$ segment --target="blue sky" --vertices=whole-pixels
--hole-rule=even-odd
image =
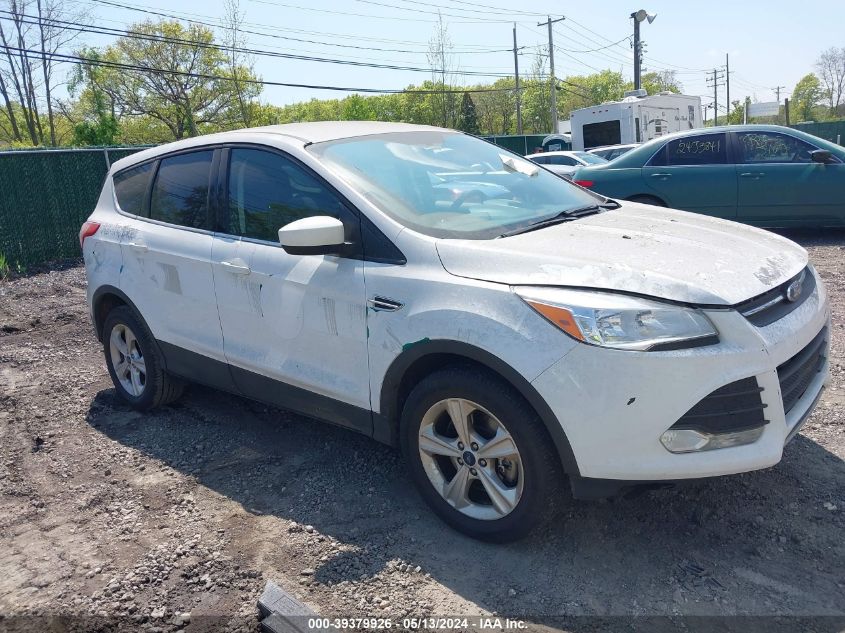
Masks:
[[[614,0],[570,2],[539,0],[529,3],[509,3],[504,0],[431,0],[430,5],[407,0],[239,0],[249,29],[266,33],[270,36],[246,35],[250,47],[284,52],[404,66],[427,67],[426,50],[440,8],[456,52],[455,59],[462,72],[513,73],[512,22],[517,21],[518,43],[526,48],[520,58],[521,69],[528,70],[533,59],[532,47],[547,40],[546,28],[537,26],[545,14],[568,19],[555,26],[556,64],[558,77],[609,68],[633,77],[632,53],[627,38],[633,30],[629,14],[640,7],[658,15],[653,24],[643,23],[642,35],[646,45],[646,70],[674,69],[688,94],[713,95],[705,82],[705,70],[725,64],[725,53],[731,53],[731,100],[751,96],[760,101],[774,100],[774,86],[786,86],[780,97],[788,96],[797,81],[811,70],[820,52],[831,46],[845,46],[845,1],[814,2],[805,14],[793,0],[680,2],[664,0],[644,0],[642,4]],[[430,76],[422,72],[369,68],[263,57],[256,57],[256,71],[266,80],[297,83],[398,89]],[[120,4],[216,23],[224,16],[222,3],[199,0],[112,0]],[[146,17],[144,13],[86,0],[68,0],[76,5],[89,7],[98,25],[120,28]],[[338,96],[344,93],[267,86],[261,99],[279,106],[308,98]],[[85,44],[104,45],[109,38],[86,35]],[[464,77],[467,83],[477,82],[479,77]],[[724,86],[718,99],[724,103]]]

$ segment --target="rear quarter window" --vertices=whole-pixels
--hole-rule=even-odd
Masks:
[[[145,215],[145,199],[152,173],[153,163],[148,163],[119,172],[113,176],[113,181],[115,193],[120,210],[133,215]]]
[[[150,218],[176,225],[195,228],[204,228],[207,223],[208,193],[213,150],[205,150],[166,157],[161,160],[151,195]]]

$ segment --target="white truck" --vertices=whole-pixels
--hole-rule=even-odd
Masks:
[[[628,91],[622,101],[605,103],[572,111],[570,117],[573,150],[586,150],[602,146],[644,142],[674,132],[703,127],[700,97],[664,92],[649,96],[645,90]]]

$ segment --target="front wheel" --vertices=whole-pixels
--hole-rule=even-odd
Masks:
[[[490,541],[504,542],[521,538],[550,515],[556,500],[560,499],[562,475],[552,441],[535,412],[522,397],[498,377],[469,366],[442,370],[423,379],[410,394],[404,407],[401,424],[403,452],[409,464],[411,477],[424,499],[441,519],[456,529],[472,537]]]

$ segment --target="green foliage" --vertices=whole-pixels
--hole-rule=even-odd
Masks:
[[[142,118],[162,124],[170,133],[171,140],[237,126],[244,116],[239,100],[251,105],[261,91],[250,68],[229,66],[225,52],[214,46],[214,36],[211,30],[198,24],[183,25],[176,21],[147,22],[130,26],[131,31],[149,36],[149,39],[123,37],[101,51],[84,51],[82,55],[120,66],[87,66],[77,76],[73,86],[83,88],[83,97],[89,101],[89,117],[97,122],[81,130],[83,138],[113,133],[107,116],[101,115],[107,104],[114,118]],[[154,69],[166,69],[170,72],[162,72]]]
[[[0,253],[0,279],[5,279],[9,277],[10,271],[10,266],[4,253]]]
[[[649,95],[659,94],[661,92],[670,92],[678,94],[682,93],[682,87],[677,79],[674,71],[662,71],[660,72],[649,72],[642,75],[641,80],[642,87],[647,91]]]
[[[791,106],[792,110],[792,114],[791,118],[796,121],[811,121],[817,118],[817,113],[821,115],[821,108],[818,107],[824,96],[824,91],[818,77],[813,73],[809,73],[799,80],[792,92]]]
[[[471,134],[479,134],[480,132],[476,110],[473,100],[468,92],[464,92],[462,97],[461,106],[458,124],[458,129]]]

